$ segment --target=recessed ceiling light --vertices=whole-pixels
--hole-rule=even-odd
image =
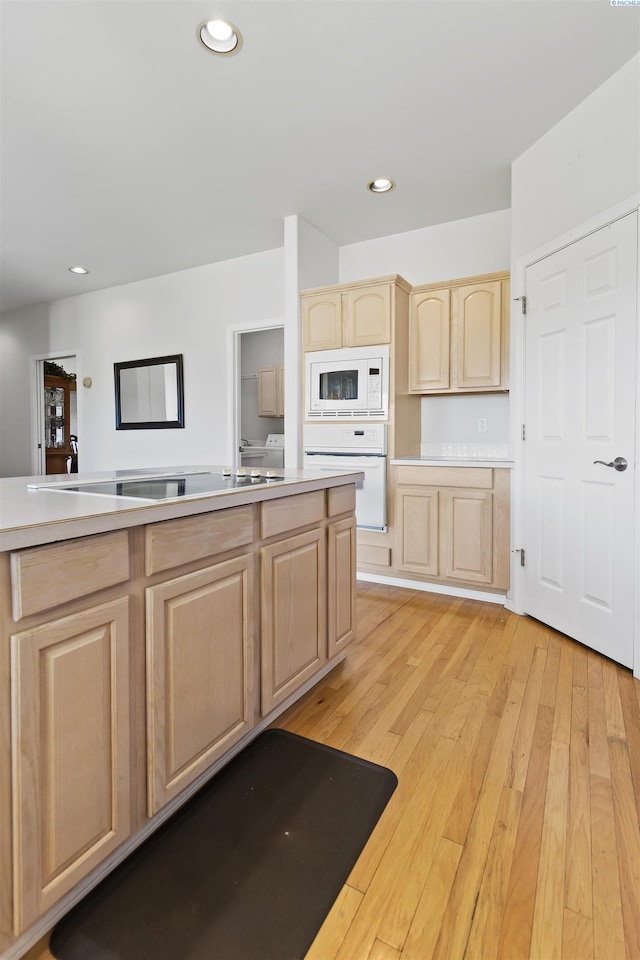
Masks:
[[[73,266],[68,268],[70,272],[79,275],[85,275],[89,273],[89,270],[81,266]]]
[[[394,189],[396,185],[394,181],[386,178],[377,178],[368,183],[368,189],[374,193],[384,193]]]
[[[228,54],[237,52],[240,48],[242,41],[241,34],[233,24],[223,20],[210,20],[202,23],[198,28],[198,36],[203,45],[210,51],[221,54]]]

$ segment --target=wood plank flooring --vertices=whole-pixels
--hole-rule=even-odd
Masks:
[[[640,685],[627,670],[529,618],[518,617],[495,605],[361,582],[358,589],[359,635],[343,664],[278,721],[277,725],[390,767],[400,778],[398,787],[305,960],[575,960],[638,960],[640,953]]]
[[[359,582],[359,635],[339,667],[274,724],[393,768],[400,783],[305,960],[640,960],[640,686],[630,672],[531,619],[509,614],[502,606]],[[43,942],[29,954],[29,960],[51,957]]]

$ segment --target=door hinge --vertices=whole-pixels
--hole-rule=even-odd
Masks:
[[[526,302],[527,300],[526,295],[522,295],[522,296],[515,298],[514,297],[514,301],[520,301],[521,303],[521,311],[523,315],[526,315]]]
[[[515,551],[515,552],[520,554],[520,563],[521,567],[525,567],[525,548],[520,548]]]
[[[524,442],[526,439],[526,425],[522,424],[521,427],[521,438]]]

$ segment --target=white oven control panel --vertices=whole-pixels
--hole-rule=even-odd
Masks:
[[[303,445],[305,451],[350,452],[366,454],[385,455],[387,451],[386,444],[386,424],[381,423],[361,424],[354,424],[350,425],[322,423],[322,424],[306,424],[303,429]]]

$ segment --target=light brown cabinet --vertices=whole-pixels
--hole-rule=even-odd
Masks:
[[[354,517],[348,517],[328,525],[327,563],[328,579],[327,587],[328,591],[327,644],[329,658],[337,654],[353,640],[355,635],[356,609],[356,584],[349,572],[355,568],[356,556],[356,525]]]
[[[286,699],[317,672],[326,661],[326,554],[324,530],[315,529],[265,546],[261,549],[262,581],[261,608],[262,714],[266,715]]]
[[[19,934],[86,876],[128,837],[130,830],[129,622],[128,599],[123,597],[14,634],[11,639],[12,657],[11,686],[14,721],[12,732],[13,776],[12,793],[14,857],[14,932]]]
[[[150,829],[160,810],[178,806],[208,774],[245,743],[262,718],[286,708],[355,636],[355,486],[353,482],[125,529],[0,554],[0,623],[7,646],[0,662],[0,730],[7,731],[0,757],[0,953],[82,881],[94,883],[100,873]]]
[[[0,952],[82,883],[93,883],[97,872],[131,847],[167,805],[178,806],[219,765],[245,742],[261,719],[285,709],[355,637],[355,483],[283,496],[101,534],[0,554],[0,626],[8,642],[0,660],[0,733],[7,746],[0,757]]]
[[[263,417],[277,418],[284,417],[284,366],[272,366],[258,369],[258,416]]]
[[[343,343],[342,295],[340,290],[331,289],[317,293],[303,293],[301,297],[303,340],[303,351],[314,351],[341,348]]]
[[[356,616],[356,558],[355,485],[351,484],[328,490],[326,502],[314,492],[263,505],[261,521],[262,537],[269,538],[281,537],[327,517],[326,528],[303,531],[264,545],[261,550],[262,578],[261,608],[262,612],[262,713],[266,714],[285,700],[327,662],[339,654],[355,638]]]
[[[11,583],[11,604],[4,614],[0,602],[0,622],[9,625],[11,655],[7,694],[11,699],[13,718],[11,730],[11,827],[5,821],[0,828],[13,836],[13,929],[17,935],[51,907],[126,840],[131,831],[130,726],[131,599],[128,591],[131,573],[129,533],[123,530],[26,549],[1,557]]]
[[[408,285],[398,277],[386,277],[378,280],[302,292],[301,297],[303,340],[304,352],[390,343],[392,338],[396,288],[409,289]]]
[[[509,473],[508,469],[452,467],[398,466],[397,470],[395,570],[451,583],[507,589],[509,584]]]
[[[428,394],[490,392],[506,390],[508,386],[508,347],[509,283],[508,274],[495,274],[441,285],[431,284],[413,288],[410,297],[409,326],[409,388],[411,393]]]
[[[170,580],[147,589],[147,732],[148,814],[152,816],[193,781],[248,732],[253,723],[253,709],[250,697],[254,626],[251,602],[253,591],[253,558],[243,555]]]

